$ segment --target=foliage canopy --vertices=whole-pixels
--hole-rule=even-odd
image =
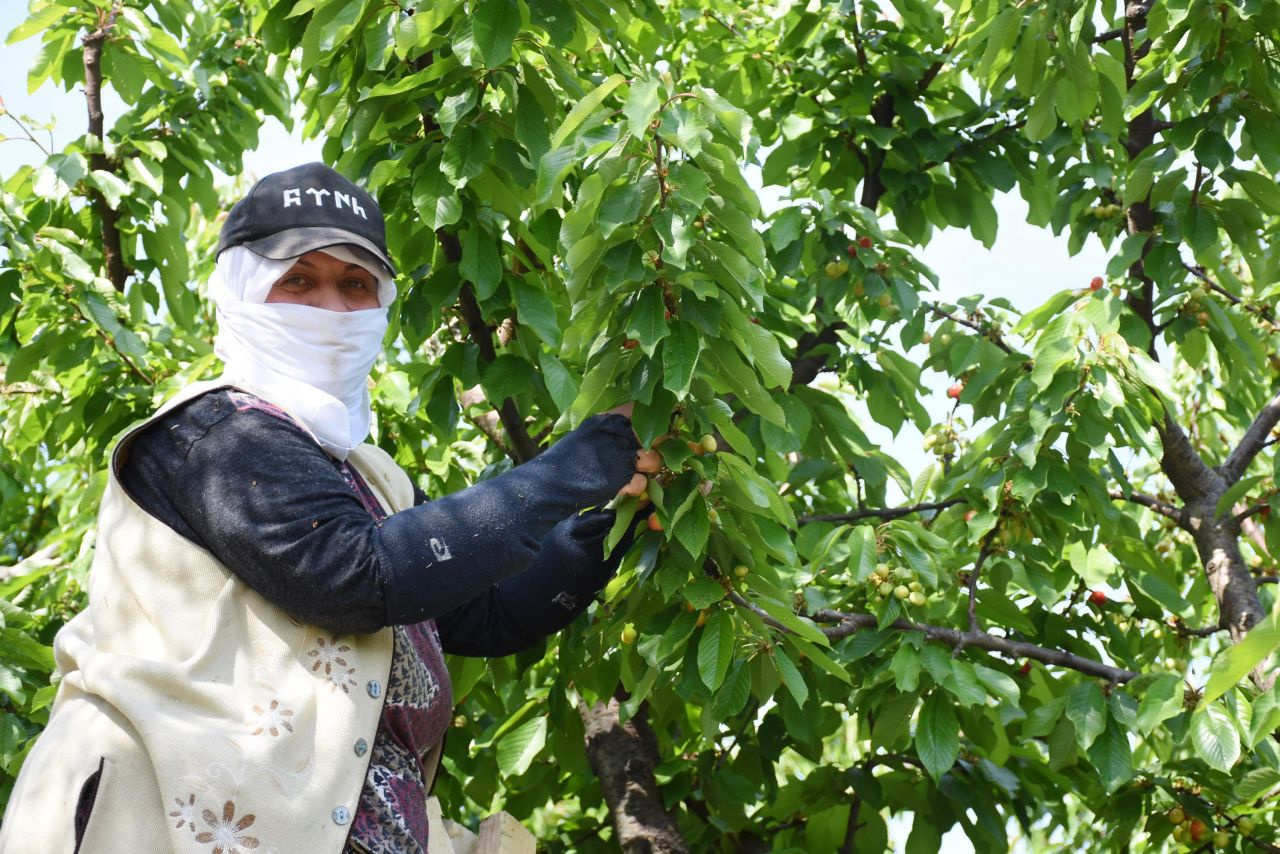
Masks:
[[[237,176],[268,115],[324,140],[325,158],[380,198],[402,291],[376,381],[377,439],[434,495],[536,454],[540,441],[626,398],[646,443],[672,431],[651,495],[664,529],[641,537],[593,614],[537,650],[495,662],[452,661],[459,710],[438,795],[459,815],[507,808],[535,829],[547,850],[601,851],[647,838],[659,849],[880,850],[892,815],[909,814],[908,851],[930,851],[958,824],[980,851],[1004,850],[1018,837],[1036,851],[1176,847],[1187,831],[1166,818],[1175,805],[1235,850],[1276,850],[1280,701],[1274,682],[1277,470],[1276,234],[1280,218],[1280,1],[828,2],[414,0],[32,0],[30,19],[8,37],[43,43],[27,82],[85,89],[91,117],[87,134],[5,179],[0,207],[0,350],[4,456],[0,463],[0,768],[8,785],[49,708],[52,633],[78,607],[111,437],[185,383],[213,372],[210,310],[199,300],[226,195],[213,170]],[[1095,234],[1113,251],[1102,286],[1061,292],[1025,315],[1000,300],[938,301],[934,276],[915,256],[939,229],[964,228],[989,246],[998,230],[994,193],[1019,192],[1032,222],[1077,248]],[[855,404],[894,434],[908,421],[924,432],[935,462],[910,473],[851,416]],[[621,772],[601,755],[600,731],[631,721],[638,763]],[[928,368],[953,378],[954,409],[935,425],[922,403]],[[666,823],[626,822],[642,799],[617,797],[632,772]],[[105,123],[99,95],[105,85],[129,107]],[[780,189],[783,203],[763,211],[758,186]],[[719,440],[712,454],[688,445],[706,433]]]

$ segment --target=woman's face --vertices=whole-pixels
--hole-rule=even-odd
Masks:
[[[379,308],[378,284],[374,275],[362,266],[338,259],[320,250],[305,253],[273,286],[265,299],[267,303],[291,303],[342,312]]]

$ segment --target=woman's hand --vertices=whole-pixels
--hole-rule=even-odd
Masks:
[[[662,462],[660,454],[655,450],[641,448],[636,455],[636,472],[628,483],[617,494],[624,497],[640,497],[647,489],[649,475],[656,474],[661,468]],[[628,402],[608,410],[605,414],[619,414],[629,419],[632,417],[634,402]]]

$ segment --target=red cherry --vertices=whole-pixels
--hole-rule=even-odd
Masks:
[[[749,321],[754,324],[758,325],[760,322],[759,318],[755,316],[749,317]]]
[[[963,391],[965,386],[963,382],[956,382],[947,389],[947,396],[952,399],[958,399]]]
[[[1088,599],[1089,603],[1096,606],[1104,605],[1107,601],[1107,596],[1105,592],[1101,590],[1094,590],[1090,592]]]
[[[1091,291],[1096,291],[1101,289],[1104,284],[1103,278],[1099,276],[1096,276],[1091,279],[1089,286]]]
[[[873,240],[869,237],[865,236],[858,239],[858,244],[861,248],[866,249],[870,249],[873,245]]]
[[[1026,660],[1021,666],[1018,671],[1018,675],[1021,677],[1025,677],[1030,673],[1031,669],[1031,662]]]
[[[627,338],[622,343],[623,349],[633,349],[637,346],[639,342],[635,339]]]
[[[846,247],[846,254],[851,257],[855,257],[857,253],[857,245],[851,244]]]

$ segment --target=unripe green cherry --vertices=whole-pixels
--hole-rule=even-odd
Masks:
[[[878,586],[878,591],[881,596],[887,596],[894,592],[894,585],[888,581],[884,581]]]
[[[893,588],[893,594],[898,600],[906,599],[910,594],[910,590],[904,585],[900,584]]]

